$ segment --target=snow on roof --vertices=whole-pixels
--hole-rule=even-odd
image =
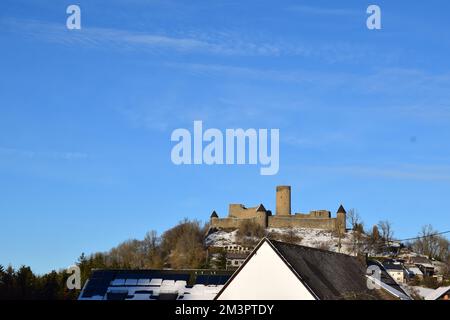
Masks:
[[[151,280],[149,279],[138,279],[137,285],[142,286],[149,286],[151,284]]]
[[[426,268],[434,268],[434,265],[427,263],[418,263],[418,265],[420,265]]]
[[[78,299],[83,300],[177,300],[191,300],[195,299],[212,300],[220,290],[231,275],[231,271],[203,270],[122,270],[106,270],[96,269],[86,283],[82,290]]]
[[[425,300],[436,300],[438,299],[449,291],[450,291],[450,286],[446,286],[448,287],[441,287],[435,290],[429,294],[425,297]]]
[[[374,283],[378,285],[382,288],[396,297],[402,300],[411,300],[411,298],[403,292],[400,291],[387,284],[380,280],[375,278],[376,277],[368,276],[369,275],[365,276],[372,281]]]
[[[150,284],[150,285],[155,286],[160,286],[162,284],[163,280],[158,278],[153,278],[155,279],[151,279]]]
[[[175,280],[163,280],[161,286],[174,286],[175,284]]]
[[[136,279],[128,279],[125,281],[125,285],[129,286],[133,286],[137,285],[138,280]]]
[[[411,267],[407,268],[409,272],[413,273],[415,275],[423,275],[422,271],[417,267]]]
[[[423,298],[425,298],[431,294],[435,291],[433,289],[417,286],[416,286],[411,287],[416,290],[419,295]]]

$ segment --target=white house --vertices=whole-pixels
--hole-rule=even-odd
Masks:
[[[275,241],[265,238],[258,245],[242,265],[227,282],[217,295],[215,300],[364,300],[369,299],[373,300],[410,299],[403,291],[386,273],[384,277],[390,281],[389,285],[384,283],[376,289],[370,289],[368,285],[367,265],[358,258],[333,252]]]
[[[390,263],[384,264],[384,267],[388,273],[396,282],[400,284],[405,282],[405,278],[404,275],[405,271],[401,263],[395,262],[394,263]]]

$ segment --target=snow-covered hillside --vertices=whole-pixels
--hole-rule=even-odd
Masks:
[[[335,235],[332,232],[320,229],[292,228],[268,228],[266,233],[276,237],[290,236],[297,239],[296,244],[311,247],[324,249],[336,252],[351,254],[352,250],[351,231],[346,233],[344,237],[341,240],[341,248],[339,251],[339,238]],[[237,230],[231,231],[218,230],[210,234],[206,237],[205,241],[207,246],[221,247],[238,244]]]

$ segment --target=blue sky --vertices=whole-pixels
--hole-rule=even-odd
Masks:
[[[29,265],[39,273],[69,266],[83,252],[104,251],[129,238],[142,238],[148,230],[164,231],[185,217],[207,220],[213,209],[225,217],[228,203],[263,204],[270,209],[274,208],[276,184],[292,184],[293,211],[300,212],[318,209],[336,210],[341,202],[347,208],[356,208],[368,227],[385,219],[392,221],[397,238],[414,237],[422,225],[430,223],[439,231],[450,230],[450,71],[449,4],[443,1],[375,1],[382,9],[382,31],[369,31],[366,27],[368,1],[167,1],[122,0],[96,1],[2,0],[0,6],[0,264]],[[205,128],[280,128],[280,172],[274,176],[260,176],[258,166],[174,166],[170,160],[171,132],[178,127],[191,129],[194,120],[202,120]],[[71,3],[81,6],[82,30],[66,30],[66,9]]]

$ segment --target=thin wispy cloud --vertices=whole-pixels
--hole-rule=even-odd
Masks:
[[[213,98],[189,103],[183,96],[172,92],[158,99],[144,95],[130,104],[116,106],[116,110],[133,126],[159,131],[165,131],[175,126],[184,125],[200,118],[212,122],[216,125],[224,124],[232,126],[236,124],[235,114],[240,114],[239,121],[250,123],[256,119],[263,119],[274,125],[290,125],[298,122],[298,116],[313,115],[319,111],[324,114],[340,116],[346,114],[355,122],[354,130],[358,129],[360,134],[378,130],[378,126],[372,127],[366,124],[359,126],[359,119],[370,118],[379,123],[389,123],[393,121],[429,123],[441,123],[450,121],[450,106],[434,101],[426,104],[429,92],[412,104],[405,103],[399,106],[383,103],[356,103],[349,105],[322,104],[314,95],[325,90],[347,90],[370,97],[378,93],[384,93],[387,89],[400,98],[423,90],[423,81],[431,82],[434,77],[441,85],[435,87],[433,97],[449,95],[440,88],[447,78],[443,75],[423,74],[424,80],[415,81],[406,86],[411,74],[422,74],[412,70],[403,70],[396,72],[375,71],[367,74],[357,74],[352,72],[268,69],[227,64],[165,62],[158,65],[162,67],[176,69],[178,74],[184,72],[203,81],[238,84],[256,86],[282,82],[308,88],[310,93],[289,99],[283,99],[283,95],[276,92],[257,98],[253,97],[247,101],[244,96],[237,97],[219,89]],[[355,132],[310,133],[306,136],[290,135],[288,131],[284,137],[284,143],[289,146],[303,148],[320,148],[333,145],[353,145],[361,143],[362,137],[355,139]],[[381,83],[379,87],[368,89],[366,85],[375,79]],[[400,83],[395,87],[396,82]],[[283,109],[283,113],[278,112]]]
[[[74,152],[44,151],[39,151],[10,148],[0,147],[0,156],[17,157],[21,158],[34,159],[40,159],[63,160],[69,161],[76,160],[83,160],[88,158],[89,156],[88,154],[80,152]]]
[[[287,70],[283,69],[261,68],[223,64],[191,63],[167,62],[162,65],[171,68],[175,68],[187,71],[194,75],[211,76],[226,76],[244,79],[275,81],[298,83],[306,83],[323,87],[328,87],[351,86],[353,90],[369,94],[376,93],[399,93],[406,92],[414,94],[432,94],[435,98],[444,97],[448,98],[450,94],[447,88],[450,87],[450,74],[446,73],[430,73],[420,70],[415,69],[385,68],[368,71],[364,73],[346,71],[313,71],[299,68]]]
[[[303,14],[314,15],[339,16],[345,16],[358,14],[359,13],[354,10],[353,10],[345,8],[327,8],[314,6],[300,5],[297,5],[287,8],[291,11],[298,12]]]
[[[342,132],[331,132],[325,131],[321,133],[309,133],[303,136],[301,135],[289,133],[283,135],[281,142],[285,144],[293,147],[306,148],[321,148],[333,146],[337,145],[341,146],[346,145],[353,145],[357,142],[354,136],[348,133]]]
[[[369,46],[365,45],[339,42],[318,44],[276,40],[269,37],[265,38],[255,34],[244,34],[226,30],[185,30],[174,32],[147,32],[85,26],[80,30],[67,30],[64,24],[33,20],[4,19],[0,21],[0,26],[4,32],[19,33],[32,39],[68,46],[78,46],[106,50],[114,49],[121,53],[128,50],[143,51],[158,54],[169,52],[185,54],[205,54],[221,56],[235,56],[250,57],[254,56],[271,57],[285,56],[310,58],[322,60],[328,63],[346,62],[353,63],[363,62],[368,59],[375,58],[375,50]],[[396,53],[388,53],[381,59],[377,56],[376,61],[383,62],[382,60],[395,60]]]
[[[194,75],[211,77],[222,76],[231,77],[239,79],[247,79],[259,81],[284,82],[293,83],[305,83],[320,86],[338,86],[347,84],[351,81],[355,80],[359,77],[349,72],[324,72],[298,69],[292,70],[286,70],[240,66],[233,65],[219,64],[193,63],[181,63],[167,62],[162,65],[170,68],[174,68],[188,72]]]
[[[64,45],[80,45],[88,47],[103,48],[113,48],[123,50],[144,50],[156,52],[161,52],[164,50],[169,50],[182,53],[198,53],[224,55],[240,55],[244,56],[253,55],[279,55],[279,49],[274,45],[263,43],[254,43],[228,37],[224,33],[221,38],[217,33],[209,35],[202,32],[186,32],[186,34],[179,34],[173,35],[158,33],[132,31],[119,29],[94,27],[84,26],[81,30],[71,31],[67,30],[64,24],[58,24],[49,22],[26,20],[6,19],[1,22],[0,25],[4,30],[11,32],[20,33],[31,38]]]
[[[400,180],[436,181],[450,182],[450,166],[418,165],[409,165],[401,164],[403,165],[382,166],[355,165],[341,166],[307,166],[308,170],[318,170],[321,172],[327,172],[327,174],[333,174],[358,177],[363,178],[380,178]]]

